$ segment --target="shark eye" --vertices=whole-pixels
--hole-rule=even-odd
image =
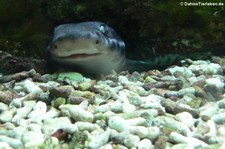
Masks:
[[[102,33],[106,33],[107,32],[107,28],[105,24],[101,24],[99,27],[99,29]]]

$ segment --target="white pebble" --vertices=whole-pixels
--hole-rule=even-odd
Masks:
[[[0,149],[14,149],[10,147],[8,143],[4,142],[0,142]]]
[[[152,142],[148,139],[145,139],[141,140],[138,144],[138,149],[153,149],[153,147]]]
[[[78,131],[78,129],[77,125],[73,124],[69,124],[61,128],[67,133],[72,134],[73,134]]]
[[[145,97],[141,97],[141,99],[143,102],[141,105],[141,107],[146,108],[161,108],[162,107],[160,101],[161,103],[161,100],[165,99],[160,96],[152,94],[150,94],[150,95]]]
[[[18,140],[21,140],[22,138],[22,137],[27,130],[25,127],[19,126],[13,129],[13,134],[10,134],[14,136],[12,137]]]
[[[76,121],[91,122],[93,121],[94,117],[92,113],[88,111],[85,110],[79,106],[75,105],[62,105],[59,107],[62,111],[62,109],[68,110],[72,118]]]
[[[218,113],[219,109],[218,104],[217,104],[213,102],[210,102],[208,103],[203,106],[199,108],[200,112],[200,116],[205,116],[209,118],[210,118],[214,115]]]
[[[16,139],[12,138],[2,135],[0,135],[0,142],[5,142],[9,144],[11,146],[9,147],[16,148],[23,148],[23,145],[21,141]]]
[[[1,113],[0,114],[0,122],[4,123],[9,122],[11,122],[14,114],[16,113],[16,109],[17,108],[13,107],[7,111],[5,111]]]
[[[194,125],[194,120],[191,114],[187,112],[183,112],[178,114],[175,116],[175,118],[176,120],[186,125],[187,127],[192,128]]]
[[[148,129],[146,127],[142,126],[129,126],[129,132],[132,134],[139,136],[141,138],[146,138],[144,137],[148,136]]]
[[[42,102],[43,101],[38,101],[34,107],[33,106],[33,111],[29,113],[28,118],[35,118],[45,113],[46,113],[47,109],[47,107],[46,103]]]
[[[107,144],[105,145],[99,148],[102,149],[113,149],[112,145],[111,144]]]
[[[180,122],[177,121],[172,118],[164,116],[159,116],[154,119],[154,124],[159,127],[163,126],[167,128],[171,128],[170,129],[178,131],[179,132],[183,132],[181,133],[187,135],[191,134],[191,132],[189,128],[185,125]]]
[[[28,125],[27,129],[31,131],[40,132],[42,132],[42,128],[41,125],[33,123],[32,123]]]
[[[31,112],[32,108],[33,107],[21,107],[23,108],[18,108],[15,115],[12,119],[12,122],[16,122],[18,120],[22,118],[26,118],[29,113]]]
[[[111,133],[110,129],[107,129],[107,130],[98,136],[94,137],[94,139],[90,141],[89,146],[88,144],[88,148],[93,149],[99,149],[99,148],[107,143],[109,139],[109,137]]]
[[[124,145],[129,148],[136,147],[137,147],[140,140],[140,138],[138,136],[134,135],[127,135],[124,140]]]
[[[61,129],[67,125],[71,124],[70,118],[66,117],[56,117],[58,118],[51,119],[47,119],[45,120],[43,125],[42,127],[42,131],[43,131],[45,135],[50,135],[57,131],[57,130]]]
[[[122,84],[128,84],[130,82],[126,76],[119,76],[118,78],[118,82],[120,82]]]
[[[126,120],[118,116],[114,116],[110,118],[108,122],[108,126],[111,128],[116,130],[120,132],[126,130],[127,130],[129,125],[127,124]]]
[[[78,127],[79,131],[84,131],[85,130],[90,131],[90,132],[95,130],[100,129],[99,125],[88,122],[77,122],[74,124]]]
[[[29,131],[25,133],[22,138],[22,142],[24,143],[26,148],[30,148],[35,147],[42,145],[45,139],[43,134],[39,132]]]
[[[22,83],[22,84],[24,88],[28,93],[36,92],[40,92],[43,90],[33,82],[31,80],[27,79],[23,82]]]
[[[152,141],[154,141],[159,137],[160,133],[160,129],[158,127],[154,126],[152,127],[148,127],[148,134],[147,138],[151,140]]]
[[[225,124],[225,113],[218,113],[220,114],[216,114],[212,116],[212,120],[217,124]]]
[[[213,120],[209,120],[208,119],[207,124],[209,128],[209,132],[205,135],[212,137],[215,137],[217,133],[217,128],[215,122]]]
[[[2,112],[8,110],[8,105],[4,104],[5,103],[0,102],[0,112]]]
[[[127,119],[126,122],[128,125],[135,126],[144,125],[145,123],[145,119],[141,117],[136,117],[138,118]]]
[[[183,73],[181,74],[187,78],[194,76],[194,75],[191,70],[185,67],[183,67],[175,66],[175,67],[167,69],[171,74],[172,75],[174,75],[175,72],[178,72]]]
[[[217,78],[212,78],[206,79],[207,86],[208,85],[212,85],[222,89],[224,87],[224,83],[222,78],[216,77]]]
[[[176,142],[177,143],[185,143],[195,148],[198,147],[209,147],[207,146],[209,145],[204,142],[195,138],[187,137],[184,136],[178,133],[174,132],[172,132],[169,136],[169,140],[172,141]]]
[[[136,108],[135,106],[129,103],[125,103],[122,105],[123,113],[130,113],[135,112]]]
[[[51,108],[51,109],[45,113],[42,114],[37,117],[29,119],[32,120],[30,121],[36,123],[41,124],[42,122],[43,121],[47,119],[49,119],[59,116],[59,114],[60,112],[56,109],[52,107]]]

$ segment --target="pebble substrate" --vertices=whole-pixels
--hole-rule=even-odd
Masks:
[[[7,76],[0,76],[0,148],[10,149],[13,148],[40,148],[47,149],[68,148],[108,149],[165,149],[183,149],[206,148],[225,149],[225,106],[224,83],[224,67],[219,64],[206,61],[194,61],[187,59],[182,66],[174,66],[162,71],[153,70],[146,72],[139,73],[135,72],[131,74],[127,72],[122,72],[119,74],[113,73],[98,80],[87,78],[78,73],[73,72],[41,75],[32,70],[28,72],[22,72]]]

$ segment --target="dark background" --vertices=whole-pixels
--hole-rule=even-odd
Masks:
[[[104,22],[116,30],[116,31],[126,43],[126,53],[129,58],[138,59],[147,59],[161,55],[171,53],[188,54],[196,52],[206,52],[211,51],[217,53],[225,46],[225,11],[224,6],[181,6],[179,1],[173,0],[88,0],[84,0],[80,1],[76,0],[0,0],[0,50],[6,51],[19,56],[39,58],[43,57],[47,46],[51,39],[53,28],[57,25],[65,23],[72,23],[87,21],[100,21]],[[219,2],[221,1],[212,0],[209,2]]]

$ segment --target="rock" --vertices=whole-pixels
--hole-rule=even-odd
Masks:
[[[8,105],[2,102],[0,102],[0,113],[4,112],[4,111],[8,110]]]
[[[96,108],[96,112],[104,112],[102,113],[109,111],[116,112],[117,113],[122,112],[122,103],[118,101],[114,102],[111,102],[110,104],[110,102],[106,104],[97,106]]]
[[[158,82],[151,77],[152,76],[147,76],[144,81],[144,83],[149,83]]]
[[[4,123],[9,122],[11,122],[14,114],[16,113],[16,108],[14,107],[12,108],[11,108],[7,111],[2,111],[4,112],[0,113],[0,122]]]
[[[171,149],[192,149],[194,148],[190,146],[190,145],[182,143],[178,143],[180,144],[173,145]]]
[[[225,124],[225,113],[218,113],[220,114],[216,114],[211,117],[211,118],[215,123],[220,125]]]
[[[120,149],[128,149],[128,148],[120,144],[115,144],[114,143],[113,148]]]
[[[181,89],[177,92],[178,94],[183,96],[189,94],[195,94],[195,88],[193,87],[187,87],[189,88],[185,88]]]
[[[223,93],[223,91],[224,93],[223,88],[219,88],[213,85],[205,85],[203,89],[206,93],[208,98],[206,99],[209,101],[217,101],[221,99],[222,99]]]
[[[97,136],[95,136],[95,138],[89,142],[91,143],[88,144],[88,148],[93,149],[99,149],[99,148],[107,143],[109,139],[109,137],[111,133],[110,129],[107,129],[105,132]]]
[[[221,74],[222,72],[222,68],[219,64],[209,63],[204,63],[200,64],[193,64],[188,67],[188,69],[194,72],[197,72],[202,71],[202,73],[207,74]]]
[[[129,84],[130,82],[127,77],[123,76],[119,76],[118,78],[118,82],[120,82],[122,84]]]
[[[201,98],[197,97],[191,100],[192,101],[187,102],[187,106],[188,104],[191,108],[195,109],[199,109],[200,106],[202,102],[203,102]]]
[[[146,89],[142,88],[144,87],[132,85],[128,85],[126,86],[125,87],[125,88],[131,91],[136,93],[141,96],[147,96],[148,92],[144,90]]]
[[[128,126],[129,126],[126,121],[126,120],[118,116],[114,116],[110,118],[108,122],[108,126],[112,129],[114,129],[120,132],[123,131],[128,130]]]
[[[33,111],[29,113],[30,114],[26,117],[31,118],[35,118],[41,115],[46,113],[47,109],[47,107],[46,103],[40,101],[39,100],[33,108]]]
[[[158,110],[154,109],[139,109],[137,110],[132,113],[122,113],[117,115],[126,119],[130,119],[138,117],[142,117],[145,118],[146,122],[147,120],[149,124],[153,119],[155,117],[159,114]]]
[[[136,147],[137,147],[140,140],[141,139],[137,136],[133,135],[127,135],[124,140],[124,145],[129,148]]]
[[[176,120],[184,124],[188,127],[190,128],[194,127],[194,120],[191,114],[187,112],[181,112],[183,113],[178,113],[175,117]]]
[[[198,113],[198,111],[194,109],[193,109],[187,105],[183,104],[180,104],[173,101],[171,100],[165,99],[161,101],[161,104],[164,108],[165,106],[166,111],[169,113],[173,114],[177,114],[182,112],[186,112],[190,113],[194,118],[195,116],[195,118],[199,116]]]
[[[138,149],[152,149],[155,147],[151,144],[153,143],[148,139],[145,139],[141,140],[138,144]]]
[[[25,106],[26,107],[18,108],[16,111],[16,113],[12,119],[12,122],[16,122],[18,120],[22,118],[26,118],[31,111],[33,107],[29,107]]]
[[[72,86],[67,85],[65,86],[53,87],[49,89],[50,95],[52,97],[59,97],[68,98],[72,91],[74,90]]]
[[[23,135],[22,141],[25,145],[26,148],[38,147],[38,146],[42,145],[45,139],[43,134],[39,132],[29,131],[27,132]]]
[[[222,99],[217,102],[219,108],[224,109],[225,109],[225,98]]]
[[[142,117],[138,117],[136,118],[131,118],[126,120],[126,123],[130,126],[140,126],[145,125],[146,120]]]
[[[42,92],[42,89],[33,82],[31,80],[27,79],[23,82],[21,83],[23,84],[21,84],[28,93],[37,92]]]
[[[208,103],[201,107],[200,107],[199,111],[200,109],[200,116],[204,119],[208,120],[209,119],[214,115],[218,113],[219,109],[219,108],[217,104],[213,102],[210,102]]]
[[[202,88],[198,86],[193,86],[195,90],[195,96],[203,98],[207,98],[207,96],[206,92],[202,89],[203,87]]]
[[[159,116],[155,118],[154,121],[153,121],[156,126],[160,127],[162,126],[166,128],[164,129],[169,129],[170,131],[174,131],[179,132],[185,135],[190,135],[191,133],[190,129],[185,125],[180,122],[177,121],[171,118],[164,116]]]
[[[148,134],[147,138],[149,139],[153,142],[155,142],[155,141],[160,135],[160,129],[158,127],[154,126],[150,127],[148,127]]]
[[[59,111],[56,109],[52,107],[51,106],[50,110],[45,113],[38,116],[39,117],[31,118],[30,121],[33,122],[40,124],[42,123],[42,121],[49,119],[54,118],[58,116],[59,116]]]
[[[11,146],[9,147],[20,149],[24,148],[23,147],[23,145],[21,141],[16,139],[12,138],[2,135],[0,135],[0,142],[5,142],[9,144]]]
[[[10,103],[10,107],[14,107],[12,106],[18,107],[16,108],[22,107],[23,102],[26,101],[37,99],[39,99],[41,93],[44,93],[42,92],[34,92],[30,93],[23,97],[18,98],[14,98],[12,102]]]
[[[199,147],[209,147],[207,146],[209,145],[204,142],[195,138],[187,137],[181,135],[181,134],[174,132],[172,132],[169,136],[169,140],[173,142],[179,143],[183,143],[187,144],[192,147],[194,148]]]
[[[74,105],[70,105],[66,104],[68,105],[62,105],[59,107],[62,111],[62,109],[70,111],[69,112],[69,113],[74,120],[76,121],[91,122],[93,121],[94,117],[92,113],[83,109],[81,106]]]
[[[71,134],[73,134],[78,131],[78,129],[77,125],[73,124],[69,124],[67,125],[62,128],[64,131],[65,132]]]
[[[224,84],[223,80],[224,81],[222,77],[220,78],[221,77],[216,77],[214,78],[210,78],[206,79],[206,84],[209,85],[216,86],[218,88],[223,89],[225,84]]]
[[[58,74],[57,79],[57,80],[64,81],[64,79],[69,78],[67,79],[72,80],[78,82],[82,82],[86,79],[79,73],[75,72],[62,72]]]
[[[55,108],[59,108],[59,106],[66,104],[66,99],[61,97],[59,97],[57,98],[51,102],[51,106]]]
[[[45,120],[43,125],[42,128],[44,134],[48,136],[52,134],[58,130],[62,129],[66,126],[71,124],[71,122],[69,118],[67,117],[60,117],[52,119],[47,119]]]
[[[90,132],[95,130],[100,129],[99,125],[90,123],[88,122],[77,122],[74,124],[78,127],[79,131],[86,131],[84,130],[90,131]]]
[[[130,113],[131,114],[135,112],[136,111],[136,107],[133,105],[129,103],[124,103],[122,106],[122,113],[128,113],[126,114]]]
[[[140,138],[143,139],[141,138],[146,138],[147,137],[149,133],[148,128],[147,128],[143,126],[129,126],[129,132],[134,135],[136,135]]]
[[[78,87],[81,91],[85,91],[89,89],[95,85],[96,83],[96,81],[94,80],[89,80],[91,81],[86,81],[82,83],[79,84]]]
[[[10,147],[8,143],[4,142],[0,142],[0,148],[3,149],[14,149]]]
[[[130,104],[137,106],[140,106],[143,102],[142,98],[136,93],[135,93],[131,91],[126,91],[128,92],[125,92],[126,99],[125,97],[124,100],[125,103],[126,101],[125,100],[128,100]]]
[[[151,95],[145,97],[141,97],[142,104],[140,106],[144,108],[154,108],[158,109],[156,108],[163,109],[160,103],[163,99],[164,100],[165,99],[160,96],[152,94],[149,94]]]
[[[67,103],[69,104],[73,104],[77,105],[81,103],[82,101],[87,100],[89,99],[83,97],[69,96],[67,99]]]
[[[33,123],[32,123],[28,125],[27,129],[30,131],[38,132],[41,133],[42,132],[41,128],[42,129],[41,125]]]
[[[12,101],[14,96],[12,92],[8,91],[3,91],[5,92],[1,91],[0,92],[0,102],[3,103],[8,104]]]
[[[180,72],[182,75],[183,76],[186,78],[193,77],[194,75],[191,70],[185,67],[180,67],[176,66],[172,68],[169,68],[168,70],[172,76],[173,74],[174,76],[175,72]]]
[[[95,93],[88,91],[81,91],[75,90],[77,91],[72,91],[71,94],[71,96],[76,97],[83,97],[90,100],[94,100],[95,96]]]

